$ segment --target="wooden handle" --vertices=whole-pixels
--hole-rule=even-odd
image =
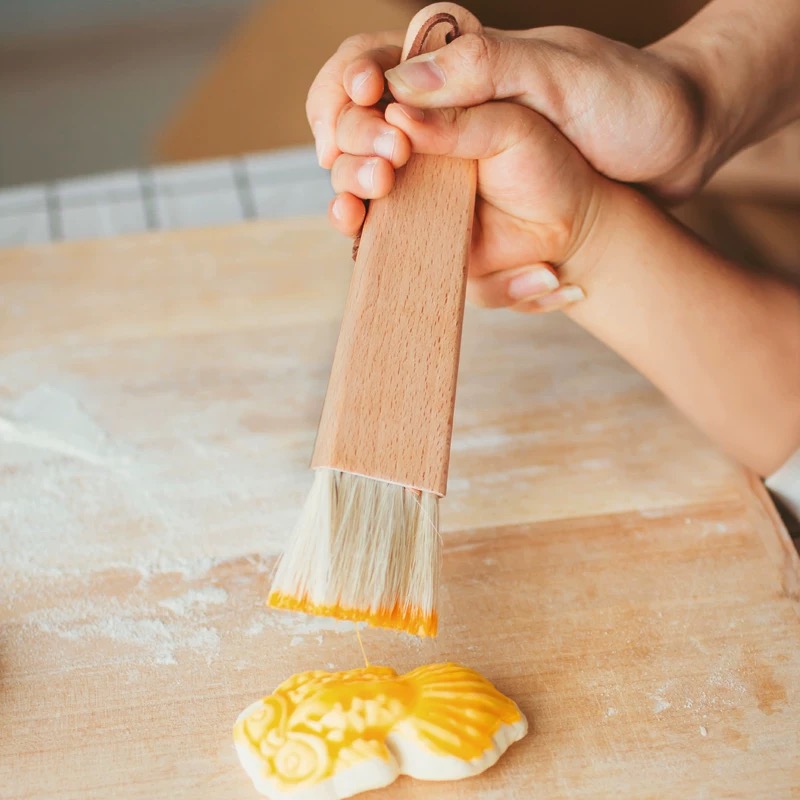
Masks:
[[[361,238],[311,466],[332,468],[443,495],[446,491],[469,250],[475,195],[476,163],[452,158],[414,154],[404,168],[398,170],[395,186],[387,197],[371,202]],[[483,30],[475,17],[461,7],[450,3],[436,3],[418,12],[411,22],[403,51],[405,55],[415,46],[426,53],[442,46],[455,35]]]

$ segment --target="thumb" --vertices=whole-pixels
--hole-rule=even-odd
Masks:
[[[467,107],[491,100],[532,96],[540,99],[534,107],[543,112],[548,99],[557,95],[553,59],[559,56],[543,43],[531,38],[497,36],[485,33],[479,34],[468,33],[459,37],[449,44],[435,51],[407,60],[384,73],[392,94],[398,101],[419,107]]]
[[[491,103],[463,109],[458,108],[420,109],[393,102],[385,111],[386,121],[406,133],[410,140],[414,152],[432,155],[443,155],[474,160],[480,160],[492,158],[511,149],[523,140],[533,143],[539,136],[553,138],[554,128],[544,117],[513,103]]]

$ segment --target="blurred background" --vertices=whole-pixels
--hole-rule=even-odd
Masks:
[[[53,179],[149,163],[153,158],[153,139],[209,65],[252,0],[25,0],[0,0],[0,183],[6,185]]]
[[[411,15],[426,3],[411,0],[0,0],[0,245],[136,232],[147,229],[225,223],[257,216],[321,212],[330,196],[326,175],[316,167],[304,111],[305,92],[318,69],[345,37],[356,32],[406,27]],[[677,211],[678,215],[725,252],[759,266],[790,272],[796,269],[800,242],[800,129],[796,125],[739,156],[721,172],[702,196]],[[560,0],[544,4],[509,0],[465,0],[486,25],[513,29],[555,24],[579,25],[638,46],[652,42],[684,22],[704,4],[701,0],[668,0],[644,5],[640,0]],[[85,176],[121,170],[128,171],[89,185]],[[198,164],[196,173],[168,165]]]

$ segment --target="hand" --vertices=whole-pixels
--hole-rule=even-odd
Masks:
[[[376,106],[385,91],[384,75],[395,98],[416,108],[470,107],[502,97],[540,112],[574,142],[594,167],[619,180],[643,182],[654,192],[673,197],[687,195],[705,180],[703,156],[705,149],[695,87],[687,77],[663,57],[623,45],[585,31],[568,28],[548,28],[522,32],[485,31],[483,35],[466,35],[431,55],[416,58],[399,66],[402,31],[349,38],[323,68],[308,93],[307,113],[315,135],[320,163],[331,170],[337,196],[329,212],[334,225],[345,234],[354,235],[364,221],[364,200],[384,196],[392,189],[395,169],[407,162],[412,144],[405,129]],[[471,260],[470,298],[487,306],[516,303],[515,296],[499,297],[500,282],[508,286],[514,275],[496,276],[491,286],[476,279],[486,276],[487,259]]]
[[[385,119],[418,153],[445,154],[478,161],[476,206],[470,257],[469,299],[488,307],[508,306],[521,311],[550,311],[583,298],[583,291],[576,285],[592,266],[592,247],[587,247],[594,220],[603,204],[603,197],[614,185],[596,173],[579,153],[542,115],[510,102],[495,102],[464,109],[419,109],[394,103],[386,107]],[[339,197],[332,205],[332,215],[337,215],[337,204],[358,190],[359,171],[334,165],[333,181]],[[377,159],[367,158],[359,170],[371,169]],[[338,126],[349,128],[348,112],[343,113]],[[353,156],[340,156],[336,164],[344,163]]]
[[[667,197],[686,197],[699,188],[705,176],[704,161],[710,147],[704,116],[704,90],[686,67],[686,55],[672,57],[668,44],[661,43],[643,51],[581,29],[562,27],[507,32],[487,29],[483,35],[467,34],[433,54],[423,55],[398,66],[403,36],[401,32],[359,35],[346,40],[320,72],[309,91],[306,109],[315,136],[322,165],[329,168],[341,153],[379,155],[395,166],[404,159],[403,140],[392,159],[384,140],[384,153],[375,152],[374,142],[352,142],[336,131],[340,111],[352,103],[366,109],[360,119],[374,131],[381,115],[373,106],[384,93],[384,74],[396,101],[422,108],[469,107],[489,100],[508,99],[542,113],[571,140],[597,170],[616,180],[645,184],[653,193]],[[367,149],[368,153],[352,151],[349,145]]]

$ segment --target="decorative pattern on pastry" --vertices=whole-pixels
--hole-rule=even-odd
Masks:
[[[337,673],[314,671],[294,675],[277,687],[273,693],[245,709],[234,725],[234,739],[239,759],[259,792],[272,800],[338,800],[392,783],[401,774],[425,780],[454,780],[476,775],[493,765],[509,746],[527,734],[527,721],[515,703],[498,691],[488,680],[475,671],[454,663],[424,665],[400,677],[392,668],[374,666]]]

